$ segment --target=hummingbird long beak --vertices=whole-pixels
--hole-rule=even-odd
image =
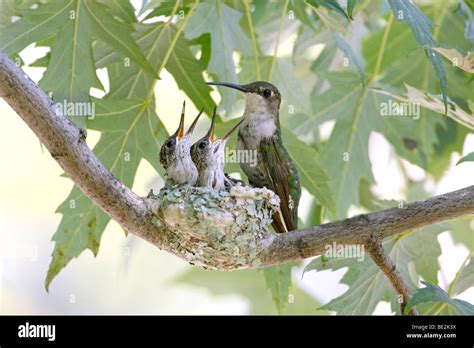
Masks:
[[[222,82],[207,82],[206,84],[210,85],[223,86],[235,89],[245,93],[250,92],[243,86],[238,84]]]
[[[213,113],[212,119],[211,122],[211,126],[206,136],[208,137],[212,144],[215,140],[215,130],[216,112],[216,108],[215,106]]]
[[[175,135],[179,141],[180,141],[184,134],[184,126],[185,108],[185,102],[184,100],[183,104],[180,121],[179,126],[175,134]]]
[[[186,133],[186,135],[190,135],[192,134],[197,123],[202,113],[203,113],[204,107],[203,107],[200,111],[199,113],[194,120]]]

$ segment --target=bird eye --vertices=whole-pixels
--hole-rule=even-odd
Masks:
[[[203,149],[207,146],[206,142],[203,142],[199,143],[198,147],[200,148],[198,149]]]
[[[166,142],[166,147],[170,148],[173,147],[174,143],[172,140],[170,140]]]
[[[263,92],[264,97],[267,98],[271,96],[272,95],[272,91],[268,89],[265,89]]]

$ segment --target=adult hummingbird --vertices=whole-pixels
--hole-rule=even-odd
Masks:
[[[298,221],[298,206],[301,194],[301,188],[298,173],[294,163],[283,144],[279,119],[279,111],[281,100],[280,92],[274,85],[263,81],[259,81],[244,85],[229,83],[216,82],[207,84],[232,88],[244,93],[245,99],[245,109],[242,122],[239,128],[237,143],[237,150],[255,151],[257,155],[257,164],[240,163],[240,167],[247,176],[251,185],[257,187],[266,187],[276,193],[280,199],[280,210],[274,214],[272,224],[276,232],[281,233],[296,230]]]
[[[186,133],[184,133],[185,101],[183,104],[180,121],[177,131],[168,138],[161,147],[160,154],[160,162],[165,170],[168,177],[173,184],[183,184],[187,183],[192,186],[195,185],[198,177],[198,171],[194,163],[191,158],[190,150],[191,146],[191,137],[198,120],[205,108],[201,109]]]
[[[228,188],[234,185],[235,181],[224,173],[224,166],[225,146],[232,133],[236,130],[242,121],[235,126],[225,135],[220,139],[215,139],[216,108],[214,108],[210,129],[205,136],[192,145],[191,150],[191,156],[193,161],[196,165],[199,173],[197,185],[202,187],[206,187],[218,190]]]

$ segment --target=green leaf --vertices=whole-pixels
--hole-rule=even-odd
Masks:
[[[451,222],[443,222],[426,227],[419,230],[407,232],[401,235],[405,243],[404,247],[412,251],[413,254],[417,255],[413,262],[417,274],[430,283],[437,284],[438,280],[437,276],[440,269],[438,259],[441,255],[441,248],[438,239],[439,234],[452,228]],[[429,197],[429,195],[425,190],[421,183],[410,183],[408,187],[407,198],[408,202],[420,201]]]
[[[348,93],[334,102],[339,104],[342,113],[337,121],[329,140],[321,150],[321,164],[331,179],[330,186],[336,200],[336,217],[340,218],[345,217],[350,204],[359,203],[358,192],[361,179],[373,184],[373,179],[370,162],[368,156],[368,139],[371,131],[374,127],[376,106],[373,97],[367,97],[368,91],[355,86],[346,85],[344,89]],[[319,97],[321,101],[334,100],[329,91]],[[325,113],[333,117],[339,116],[335,109],[332,113]],[[345,104],[344,100],[350,101]],[[324,105],[323,110],[328,108]]]
[[[158,162],[159,145],[168,137],[164,126],[160,123],[152,107],[140,100],[127,99],[129,100],[109,99],[111,100],[94,100],[96,107],[96,118],[90,122],[90,128],[104,132],[94,148],[94,152],[105,166],[126,186],[131,187],[139,164],[143,157],[159,172],[163,172]],[[78,257],[83,250],[90,249],[96,256],[98,252],[101,236],[110,218],[93,203],[75,186],[69,196],[61,205],[58,210],[63,216],[57,231],[54,235],[55,247],[45,283],[47,289],[54,278],[67,264],[72,259]]]
[[[272,2],[264,0],[254,0],[253,2],[254,8],[252,12],[252,21],[257,29],[264,27],[272,22],[275,23],[280,20],[281,11],[279,11],[284,5],[283,1],[276,2]],[[293,6],[290,1],[287,6]]]
[[[396,293],[384,274],[372,261],[366,254],[362,262],[349,259],[352,261],[347,272],[342,278],[341,283],[349,285],[349,289],[345,293],[326,304],[321,308],[324,309],[335,311],[340,315],[367,315],[373,313],[376,306],[380,301],[387,301],[391,303],[392,310],[398,313],[400,311]],[[417,256],[417,254],[413,254],[412,250],[404,248],[405,241],[392,238],[388,238],[383,243],[384,248],[395,263],[410,289],[414,289],[414,283],[408,271],[408,263],[412,262]],[[344,260],[330,258],[326,263],[326,269],[330,269],[335,270],[348,265]]]
[[[190,20],[185,33],[187,38],[192,39],[199,37],[206,33],[210,33],[211,37],[211,53],[208,70],[216,81],[233,82],[238,82],[233,55],[233,51],[239,51],[242,55],[247,56],[251,55],[252,50],[252,46],[251,42],[239,24],[244,14],[226,5],[220,0],[209,2],[201,2]],[[229,114],[232,110],[238,97],[238,92],[232,90],[227,88],[223,88],[218,90],[222,96],[221,108]]]
[[[368,36],[363,42],[362,48],[366,63],[366,71],[369,76],[377,73],[382,76],[381,82],[404,90],[405,83],[409,85],[432,94],[441,94],[438,78],[431,66],[430,61],[426,59],[425,51],[419,45],[407,26],[389,19],[385,28]],[[464,24],[463,19],[455,14],[454,7],[450,7],[450,2],[434,2],[431,6],[422,8],[424,13],[436,24],[433,34],[434,39],[444,46],[448,45],[467,52],[473,44],[464,38]],[[444,66],[446,73],[449,97],[467,110],[466,100],[473,97],[467,85],[468,79],[471,75],[444,61]],[[380,71],[375,71],[378,66]]]
[[[36,0],[1,0],[0,23],[0,29],[1,31],[12,24],[12,17],[16,16],[20,16],[22,11],[29,8]]]
[[[341,283],[346,284],[350,287],[345,293],[326,304],[322,308],[346,315],[364,315],[371,314],[380,301],[387,301],[391,303],[392,311],[399,313],[400,309],[396,294],[386,276],[367,254],[363,254],[364,258],[334,258],[324,254],[312,260],[305,268],[305,272],[313,270],[319,271],[324,270],[337,270],[348,266],[348,270],[342,278]],[[440,224],[385,239],[382,246],[392,259],[410,289],[414,290],[419,278],[436,280],[439,267],[437,260],[441,252],[437,237],[442,232],[449,229],[449,224]],[[426,198],[426,194],[416,185],[410,187],[409,199],[414,200],[414,196]]]
[[[142,159],[146,159],[155,169],[159,173],[164,173],[158,161],[159,148],[168,135],[164,127],[156,115],[153,97],[155,77],[133,65],[125,66],[120,61],[111,65],[107,66],[110,80],[110,93],[102,100],[95,100],[96,106],[96,117],[88,123],[90,128],[103,132],[99,141],[94,148],[94,152],[102,162],[124,185],[131,187],[139,164]],[[72,258],[76,257],[92,243],[81,242],[87,239],[85,233],[93,233],[97,246],[109,217],[100,211],[94,211],[96,219],[101,224],[95,224],[93,232],[88,232],[84,225],[88,223],[85,219],[77,220],[71,219],[68,214],[77,213],[66,210],[62,210],[64,220],[69,222],[67,226],[78,233],[77,237],[81,243],[76,247],[77,242],[66,229],[58,229],[53,238],[56,242],[55,248],[45,284],[47,289],[52,280],[59,272]],[[156,46],[161,40],[161,35],[154,35],[154,40],[143,49],[147,59],[155,63],[155,68],[159,73],[167,63],[173,49],[173,44],[158,48]],[[80,192],[77,205],[82,214],[93,209],[98,209]],[[74,188],[70,196],[76,192]],[[161,24],[155,24],[159,29]],[[163,25],[172,25],[170,22]],[[175,35],[180,35],[179,30]]]
[[[145,20],[148,19],[155,17],[162,16],[169,16],[172,12],[176,4],[172,1],[162,1],[160,0],[159,2],[155,2],[156,4],[157,5],[153,5],[153,9],[145,18]],[[148,4],[152,6],[152,3]]]
[[[356,2],[356,0],[348,0],[347,3],[347,12],[350,19],[353,19],[353,12]]]
[[[89,23],[97,38],[106,42],[117,51],[137,62],[147,72],[156,77],[156,73],[144,56],[140,49],[130,34],[129,27],[124,25],[112,18],[104,6],[100,4],[92,2],[84,2],[84,5],[90,18]]]
[[[468,289],[472,288],[474,285],[474,257],[470,257],[470,259],[462,267],[456,277],[453,281],[452,288],[450,292],[453,295],[459,294],[463,292]],[[451,284],[450,287],[451,289]]]
[[[92,36],[86,30],[89,25],[89,20],[87,12],[81,2],[78,2],[75,10],[75,18],[67,22],[61,31],[57,34],[57,38],[52,49],[47,69],[38,85],[45,91],[53,92],[53,100],[58,103],[77,103],[89,101],[89,91],[92,86],[103,89],[102,85],[96,75],[96,68],[93,61],[92,54]],[[90,115],[68,115],[80,128],[85,128],[85,117]]]
[[[168,16],[171,14],[174,7],[176,3],[172,1],[154,0],[144,0],[141,8],[138,14],[140,16],[149,10],[153,10],[144,18],[147,19],[156,16]],[[187,0],[181,0],[178,6],[186,6],[189,1]],[[150,14],[154,12],[154,16]]]
[[[457,165],[458,165],[464,162],[474,162],[474,152],[472,152],[468,154],[461,158],[456,164]]]
[[[47,69],[39,84],[42,89],[53,94],[53,100],[62,105],[89,102],[89,91],[91,87],[103,88],[96,75],[96,68],[92,56],[92,45],[95,39],[99,39],[112,48],[128,56],[153,75],[154,71],[150,66],[131,36],[132,27],[113,18],[107,7],[95,1],[74,0],[65,2],[56,2],[44,5],[39,5],[37,9],[24,10],[22,18],[6,29],[0,39],[0,45],[8,52],[17,52],[32,42],[54,38],[47,43],[52,45]],[[79,126],[85,128],[85,117],[90,115],[68,115]]]
[[[437,133],[438,141],[434,147],[434,153],[428,159],[428,165],[429,171],[433,176],[436,181],[439,181],[445,173],[446,169],[448,169],[451,163],[452,154],[456,152],[462,154],[464,143],[466,135],[469,134],[469,129],[450,119],[446,119],[446,128],[437,127]]]
[[[175,49],[171,53],[166,68],[172,75],[178,85],[194,103],[198,109],[205,108],[205,112],[209,115],[211,115],[214,108],[215,104],[209,93],[213,90],[206,84],[202,74],[206,69],[206,67],[201,60],[197,60],[192,53],[188,46],[188,42],[183,35],[180,35],[175,45]],[[175,36],[175,30],[171,25],[168,34],[168,40]]]
[[[0,46],[9,54],[18,52],[31,43],[48,37],[60,31],[68,22],[73,23],[72,33],[68,33],[70,39],[74,42],[79,39],[81,42],[90,44],[94,38],[102,40],[119,52],[129,57],[151,74],[155,73],[130,35],[131,28],[113,18],[105,6],[95,1],[69,0],[44,5],[40,4],[37,9],[22,10],[23,17],[4,30],[0,38]]]
[[[424,15],[420,10],[413,2],[400,0],[388,0],[396,19],[400,21],[406,21],[412,30],[419,44],[423,47],[433,47],[438,46],[430,30],[432,23]],[[447,85],[445,71],[439,54],[430,48],[425,48],[426,55],[428,59],[433,66],[435,70],[439,80],[443,96],[444,105],[447,111]]]
[[[421,230],[421,232],[413,233],[409,237],[406,237],[409,243],[409,247],[417,256],[413,262],[417,274],[423,277],[427,281],[434,284],[438,284],[438,272],[440,268],[439,266],[438,259],[441,255],[441,248],[437,238],[439,234],[449,228],[449,224],[442,224],[427,227]]]
[[[368,36],[363,42],[363,54],[366,61],[366,71],[368,76],[380,76],[384,91],[392,91],[400,96],[406,84],[435,96],[441,93],[438,79],[428,60],[410,30],[408,26],[393,20],[392,15],[383,29]],[[406,137],[408,142],[413,144],[410,148],[393,144],[398,154],[413,163],[425,169],[438,180],[449,165],[452,151],[460,152],[463,142],[468,130],[461,126],[453,125],[451,121],[426,108],[421,108],[418,122],[412,122],[410,126],[399,130]],[[457,15],[454,7],[448,2],[434,2],[431,6],[422,7],[423,11],[436,25],[432,35],[440,44],[455,47],[460,50],[467,51],[473,44],[464,38],[464,21],[462,17]],[[472,98],[468,82],[470,75],[447,62],[443,62],[446,73],[449,97],[460,109],[469,110],[468,99]],[[442,111],[444,115],[444,104],[440,101]]]
[[[326,172],[331,179],[331,189],[335,196],[337,211],[336,217],[341,218],[345,217],[348,207],[352,204],[360,204],[359,186],[361,179],[370,184],[374,183],[370,163],[368,156],[368,140],[372,131],[377,131],[384,135],[394,147],[398,154],[426,169],[438,139],[438,125],[446,122],[440,116],[435,113],[430,114],[421,112],[403,117],[390,117],[390,113],[384,112],[393,101],[391,94],[386,91],[391,89],[384,86],[380,88],[372,83],[364,88],[356,84],[353,74],[345,73],[332,73],[326,75],[332,88],[314,98],[313,105],[314,112],[311,118],[302,119],[298,127],[292,131],[301,134],[314,128],[326,121],[335,119],[336,123],[329,140],[321,149],[321,163]]]
[[[133,6],[129,0],[111,0],[113,1],[105,0],[101,0],[99,1],[109,8],[111,14],[126,23],[132,24],[137,22],[137,19],[135,15],[135,10]]]
[[[443,103],[438,96],[434,96],[426,92],[423,92],[413,87],[406,85],[408,92],[404,97],[398,92],[393,93],[381,92],[394,98],[395,103],[399,102],[411,105],[419,105],[420,107],[418,119],[410,129],[400,129],[406,136],[406,140],[412,144],[413,149],[406,147],[401,147],[394,143],[396,149],[399,154],[404,157],[426,169],[437,181],[441,178],[451,162],[451,156],[453,152],[461,153],[463,148],[464,140],[470,129],[474,128],[474,118],[452,101],[448,105],[447,119],[443,113],[445,112]]]
[[[366,79],[364,71],[353,50],[340,34],[333,32],[332,34],[338,46],[344,53],[348,59],[351,64],[351,66],[354,66],[356,71],[359,73],[361,79],[361,83],[365,86],[365,79]]]
[[[338,32],[345,33],[345,28],[338,22],[333,18],[329,16],[323,11],[317,7],[311,6],[331,33],[332,36],[340,50],[344,53],[351,64],[359,74],[361,78],[361,82],[364,86],[366,80],[365,76],[364,71],[361,64],[357,58],[352,48],[346,41]],[[337,6],[344,14],[348,19],[349,17],[352,19],[351,15],[348,17],[335,1],[335,3]],[[354,5],[349,2],[348,7]]]
[[[323,254],[311,260],[305,268],[303,274],[310,271],[336,270],[342,268],[346,267],[353,266],[355,261],[354,258],[331,258]]]
[[[474,223],[472,223],[472,217],[468,216],[464,218],[459,218],[455,220],[451,221],[450,226],[451,224],[451,235],[455,243],[460,243],[466,246],[470,251],[474,252]]]
[[[288,301],[289,290],[291,286],[291,264],[284,264],[270,267],[263,269],[264,274],[267,287],[271,292],[273,301],[275,304],[278,313],[281,314]]]
[[[330,269],[335,270],[345,267],[350,267],[340,282],[349,285],[349,289],[345,293],[321,307],[344,315],[370,315],[380,301],[389,301],[393,312],[399,313],[400,309],[396,294],[392,286],[382,271],[372,261],[367,254],[362,262],[351,259],[328,258],[324,255],[312,261],[306,268],[305,271]],[[411,290],[414,289],[419,276],[425,278],[436,279],[436,275],[439,268],[437,260],[440,254],[439,245],[437,245],[437,236],[443,228],[429,230],[420,230],[398,238],[388,238],[383,242],[383,246],[394,262]],[[422,243],[427,243],[421,250],[420,247]],[[413,265],[418,274],[413,273]]]
[[[2,35],[0,35],[0,46],[7,54],[18,53],[28,45],[41,39],[46,38],[55,33],[69,21],[69,11],[74,10],[74,0],[67,1],[56,1],[49,4],[40,4],[37,9],[27,9],[20,11],[22,18],[6,28],[2,30]]]
[[[49,52],[48,51],[45,55],[39,58],[29,65],[31,67],[38,67],[47,68],[47,67],[49,64],[51,57],[51,53]]]
[[[315,29],[314,24],[310,16],[308,15],[307,10],[307,6],[305,2],[306,1],[291,1],[288,5],[288,9],[293,11],[295,15],[296,18],[301,21],[304,25],[309,27],[313,29]]]
[[[307,3],[317,8],[317,7],[321,6],[331,11],[334,11],[342,16],[348,20],[350,19],[349,15],[345,12],[343,8],[340,6],[336,0],[307,0]]]
[[[394,200],[384,200],[377,197],[371,192],[370,186],[368,182],[363,179],[360,184],[359,189],[360,204],[371,211],[378,211],[395,207],[399,206],[399,202]]]
[[[152,24],[140,24],[136,26],[136,33],[133,35],[140,48],[145,52],[149,52],[150,57],[156,61],[161,62],[166,61],[164,68],[170,72],[178,85],[194,103],[198,109],[204,107],[207,114],[211,114],[215,104],[210,95],[211,88],[205,84],[203,73],[206,67],[198,60],[194,56],[189,48],[189,43],[182,34],[178,35],[176,27],[170,23],[156,23]],[[117,61],[123,61],[123,59],[112,50],[103,48],[95,54],[96,64],[100,68]],[[139,98],[145,96],[152,81],[147,74],[139,73],[134,91],[131,95]],[[134,71],[129,69],[125,69],[125,75],[121,77],[117,84],[117,94],[123,89],[127,89],[127,82],[134,79]],[[126,97],[125,93],[122,97]]]
[[[76,185],[70,194],[64,202],[58,207],[57,212],[61,213],[63,217],[57,230],[52,239],[55,243],[55,247],[52,254],[52,258],[45,281],[45,287],[47,291],[51,282],[55,277],[72,259],[77,257],[86,249],[91,250],[97,256],[101,236],[106,226],[109,221],[109,217],[105,214],[86,196],[82,192]]]
[[[316,98],[314,108],[316,112],[312,118],[302,123],[301,127],[309,128],[314,127],[329,119],[336,119],[336,123],[329,140],[321,149],[321,165],[331,179],[330,186],[336,201],[336,218],[346,217],[347,210],[351,204],[360,204],[359,186],[361,179],[372,185],[374,181],[371,169],[371,165],[368,155],[368,140],[372,131],[379,131],[395,146],[401,149],[404,145],[404,137],[414,121],[411,117],[400,118],[386,117],[382,114],[381,106],[389,104],[388,97],[369,86],[361,87],[353,74],[343,73],[333,75],[330,79],[332,88]]]
[[[330,31],[337,32],[345,33],[346,29],[344,25],[343,24],[339,22],[337,18],[333,17],[327,9],[323,7],[316,7],[310,4],[310,6],[317,15],[319,18]]]
[[[444,290],[437,286],[431,284],[427,282],[421,281],[427,287],[419,289],[415,292],[405,308],[405,312],[408,313],[410,309],[419,304],[425,303],[438,302],[444,303],[452,308],[459,315],[474,315],[474,305],[464,301],[450,298],[448,294]]]

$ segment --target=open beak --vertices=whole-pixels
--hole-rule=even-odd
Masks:
[[[213,113],[212,119],[211,122],[211,126],[206,136],[208,137],[211,143],[214,143],[215,139],[215,130],[216,112],[216,108],[215,106]]]
[[[239,127],[243,121],[245,119],[243,119],[237,123],[231,130],[220,139],[219,139],[215,141],[216,145],[214,151],[215,153],[221,146],[225,146],[225,145],[230,137]]]
[[[178,129],[175,134],[178,140],[181,140],[184,134],[184,126],[185,108],[185,102],[184,100],[183,104],[180,121]]]
[[[204,107],[203,107],[200,111],[199,113],[194,120],[186,133],[186,135],[190,135],[192,134],[197,123],[202,113],[203,113]]]
[[[243,86],[238,84],[222,82],[207,82],[208,85],[223,86],[235,89],[245,93],[250,92]]]
[[[242,119],[225,135],[224,136],[222,139],[224,142],[227,141],[232,134],[236,130],[238,129],[241,124],[244,120],[245,119]]]

